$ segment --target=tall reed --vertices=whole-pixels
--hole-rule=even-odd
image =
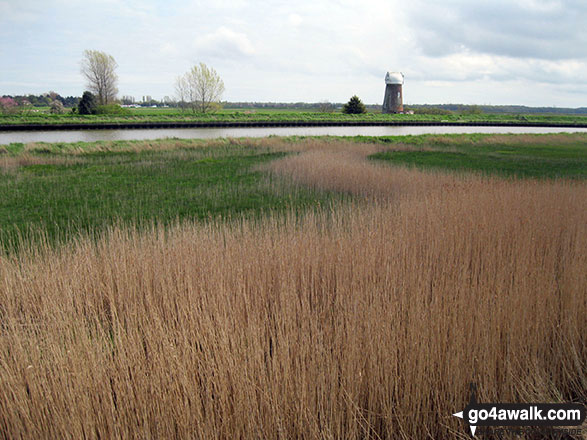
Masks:
[[[587,390],[587,296],[587,186],[581,183],[520,181],[435,174],[365,165],[355,157],[322,157],[331,165],[315,173],[296,161],[309,159],[303,155],[274,167],[297,182],[369,195],[369,203],[359,201],[320,211],[229,223],[185,224],[139,232],[115,227],[99,242],[83,239],[62,249],[37,249],[0,259],[0,437],[5,438],[468,438],[459,420],[451,416],[468,402],[468,383],[477,382],[481,401],[584,401]],[[343,186],[346,173],[354,173],[350,186]]]

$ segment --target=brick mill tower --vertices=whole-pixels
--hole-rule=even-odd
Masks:
[[[403,112],[403,95],[402,88],[404,80],[404,75],[400,72],[387,72],[385,79],[386,86],[382,111],[384,113],[398,113]]]

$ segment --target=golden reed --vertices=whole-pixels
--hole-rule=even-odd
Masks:
[[[587,297],[587,184],[561,181],[540,182],[453,175],[376,166],[365,161],[361,152],[330,152],[317,147],[272,164],[272,170],[299,184],[369,196],[363,199],[302,214],[291,213],[260,220],[179,224],[167,230],[155,227],[145,233],[115,227],[98,242],[82,238],[62,249],[40,248],[0,258],[0,438],[298,438],[321,439],[356,438],[425,439],[465,438],[466,431],[452,413],[461,410],[468,399],[468,383],[477,382],[480,401],[577,401],[587,395]]]

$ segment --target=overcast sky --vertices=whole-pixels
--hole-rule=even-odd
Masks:
[[[54,90],[63,95],[81,96],[85,85],[79,69],[84,49],[97,49],[111,54],[118,63],[119,95],[130,95],[139,99],[145,94],[157,99],[174,95],[174,79],[199,61],[215,68],[224,81],[226,89],[223,99],[228,101],[343,102],[355,93],[367,103],[383,103],[385,71],[400,71],[405,74],[404,103],[520,104],[536,106],[587,107],[587,0],[274,0],[0,0],[0,95],[38,93]]]

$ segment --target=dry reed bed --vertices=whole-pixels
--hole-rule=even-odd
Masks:
[[[369,161],[365,159],[366,153],[359,151],[349,151],[331,152],[324,150],[314,150],[295,155],[289,156],[272,162],[262,168],[287,179],[294,184],[306,186],[318,189],[342,192],[361,196],[373,199],[396,200],[413,197],[417,195],[427,197],[440,190],[454,190],[468,185],[468,179],[459,178],[443,173],[424,173],[399,166],[392,171],[389,165]]]
[[[18,156],[4,156],[0,155],[0,172],[4,172],[6,173],[15,171],[19,168],[24,166],[39,165],[68,165],[80,163],[80,159],[73,157],[43,157],[35,156],[25,153]]]
[[[179,225],[167,231],[155,228],[147,234],[117,229],[96,244],[86,239],[62,250],[36,250],[0,260],[0,438],[467,438],[460,422],[449,414],[461,410],[468,399],[468,383],[477,382],[483,401],[560,401],[584,399],[587,392],[586,340],[587,186],[578,183],[517,181],[443,175],[369,166],[349,152],[337,162],[329,155],[326,169],[307,172],[311,163],[319,167],[316,155],[305,165],[281,162],[276,169],[297,181],[340,189],[342,173],[352,173],[352,185],[375,197],[367,204],[345,205],[329,211],[231,224]],[[318,180],[338,165],[339,176]]]

